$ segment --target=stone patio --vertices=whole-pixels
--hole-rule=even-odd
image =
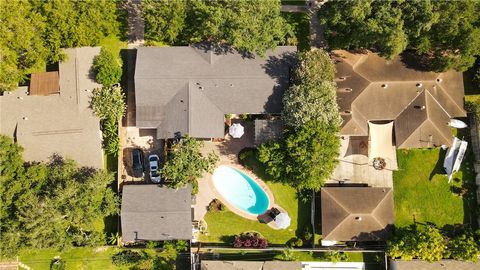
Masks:
[[[339,162],[331,178],[327,183],[330,184],[337,184],[342,181],[346,184],[366,184],[373,187],[386,187],[393,188],[393,171],[397,166],[397,160],[390,161],[386,168],[382,170],[376,170],[369,161],[368,152],[368,137],[352,137],[344,136],[341,140],[341,146]]]

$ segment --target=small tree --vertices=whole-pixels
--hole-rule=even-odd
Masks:
[[[179,143],[173,145],[172,149],[169,153],[163,168],[160,170],[166,180],[169,187],[176,188],[180,188],[189,183],[196,182],[198,178],[202,176],[204,172],[212,172],[213,169],[219,158],[215,153],[209,153],[206,157],[201,154],[201,148],[203,145],[203,141],[198,141],[187,135],[178,142]]]
[[[145,38],[149,40],[171,44],[175,42],[177,37],[186,25],[186,14],[187,0],[181,0],[169,1],[161,0],[144,0],[142,3],[142,15],[145,21]]]
[[[328,126],[321,125],[315,121],[311,121],[297,131],[287,133],[284,141],[275,141],[264,144],[259,147],[259,160],[266,165],[266,172],[277,180],[282,181],[300,190],[309,189],[318,190],[322,187],[324,182],[329,178],[336,166],[339,153],[340,143],[337,136],[338,129]]]
[[[102,47],[99,55],[94,58],[93,67],[95,74],[96,81],[104,86],[108,87],[120,82],[122,74],[122,64],[120,59],[111,52]]]
[[[101,119],[106,120],[110,119],[116,121],[120,119],[124,114],[126,110],[125,97],[123,92],[120,86],[116,85],[108,87],[97,88],[93,90],[91,99],[90,104],[95,114]]]
[[[314,49],[300,55],[298,64],[293,75],[294,80],[297,84],[302,82],[309,81],[319,82],[320,81],[328,81],[333,82],[335,75],[335,67],[330,57],[327,52],[321,49]]]

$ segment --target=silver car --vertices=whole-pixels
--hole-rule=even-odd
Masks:
[[[154,183],[160,183],[161,181],[161,179],[159,171],[159,159],[158,155],[152,154],[153,155],[149,155],[148,159],[149,163],[150,173],[150,180]]]

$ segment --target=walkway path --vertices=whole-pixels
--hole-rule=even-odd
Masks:
[[[128,0],[125,6],[127,11],[128,31],[128,48],[135,48],[144,45],[144,22],[141,16],[141,0]]]
[[[310,20],[310,46],[313,48],[322,48],[326,49],[328,46],[324,37],[324,30],[321,24],[317,15],[318,11],[324,3],[325,3],[329,0],[309,0],[308,5],[304,6],[292,5],[281,5],[281,12],[297,12],[308,13]]]

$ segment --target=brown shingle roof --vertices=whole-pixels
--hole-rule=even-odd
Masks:
[[[373,53],[357,54],[339,50],[333,52],[333,57],[336,63],[337,72],[336,77],[338,89],[337,100],[341,111],[351,111],[351,115],[344,118],[341,134],[368,136],[367,121],[378,120],[394,120],[397,147],[402,148],[429,147],[442,144],[450,144],[450,129],[446,124],[450,118],[466,116],[463,106],[463,79],[461,73],[452,70],[444,73],[424,72],[409,68],[403,63],[401,56],[389,61]],[[426,107],[424,112],[417,111],[413,107],[417,102]],[[352,89],[346,92],[345,89]]]
[[[47,72],[33,73],[31,74],[30,87],[29,89],[30,95],[37,95],[44,96],[54,94],[58,94],[60,91],[59,79],[59,75],[57,71]]]
[[[388,188],[362,187],[328,187],[321,190],[322,220],[322,232],[324,240],[335,241],[380,241],[385,240],[387,235],[393,225],[393,194],[392,189]]]

